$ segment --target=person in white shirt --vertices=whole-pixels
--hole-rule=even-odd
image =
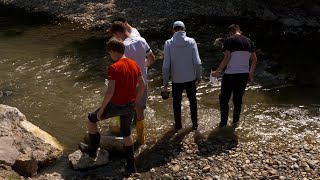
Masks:
[[[125,46],[125,56],[135,61],[138,65],[142,73],[143,78],[147,83],[147,67],[148,67],[155,62],[155,57],[150,47],[144,38],[140,37],[131,37],[124,23],[120,21],[115,21],[110,28],[110,33],[118,39],[122,40]],[[137,141],[140,145],[145,143],[144,130],[144,110],[146,106],[147,96],[147,84],[143,96],[139,102],[136,102],[136,113],[137,117],[136,119]]]
[[[123,17],[119,17],[114,19],[110,22],[113,23],[116,21],[118,21],[123,22],[127,30],[131,37],[141,37],[141,36],[138,30],[130,25],[127,20],[127,19]]]
[[[202,67],[201,62],[196,41],[192,38],[186,36],[185,27],[184,23],[180,21],[176,21],[173,25],[173,30],[174,34],[172,38],[166,41],[164,47],[164,57],[162,70],[163,72],[163,80],[164,90],[168,92],[168,84],[170,76],[172,80],[172,89],[173,105],[175,125],[176,130],[182,129],[181,118],[181,108],[182,94],[185,88],[190,104],[191,119],[192,121],[194,130],[197,130],[198,126],[197,102],[196,95],[196,85],[201,81]]]

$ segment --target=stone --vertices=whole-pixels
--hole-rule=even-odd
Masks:
[[[10,166],[4,164],[0,164],[0,179],[3,180],[1,179],[5,180],[9,179],[16,180],[23,179],[19,177],[21,176],[20,175],[14,171],[12,169]]]
[[[46,174],[38,176],[36,179],[37,180],[65,180],[65,178],[60,174],[56,172],[55,172],[51,174]],[[30,180],[29,178],[28,180]]]
[[[13,167],[12,168],[21,175],[27,177],[32,177],[37,175],[38,165],[38,163],[36,159],[33,155],[20,154],[18,159],[16,161]]]
[[[205,166],[202,170],[203,173],[206,173],[210,172],[210,168],[212,167],[208,166]]]
[[[287,26],[295,26],[295,27],[303,25],[301,24],[303,23],[293,18],[283,18],[279,20],[280,22]]]
[[[2,163],[10,166],[14,165],[14,164],[18,157],[20,153],[13,144],[14,140],[13,138],[9,136],[4,136],[6,137],[0,137],[0,145],[1,143],[0,150],[0,163]]]
[[[164,174],[164,178],[170,180],[174,180],[174,178],[169,174]]]
[[[278,17],[275,15],[274,14],[272,11],[266,8],[264,8],[263,15],[263,20],[272,21],[277,19]]]
[[[178,165],[176,165],[172,167],[173,174],[174,173],[175,173],[179,171],[180,170],[180,166]]]
[[[79,150],[76,151],[68,156],[70,166],[75,170],[79,170],[88,169],[94,167],[106,165],[109,161],[109,152],[105,150],[99,148],[97,153],[97,157],[94,159],[83,153]]]
[[[28,121],[24,115],[16,108],[0,104],[0,137],[8,137],[13,139],[12,145],[14,146],[16,150],[11,146],[7,142],[8,146],[2,146],[1,152],[5,148],[11,148],[10,155],[15,154],[14,157],[19,151],[19,155],[15,162],[13,166],[12,166],[19,174],[27,176],[33,176],[37,174],[36,170],[38,169],[38,166],[45,166],[61,156],[63,152],[63,148],[56,138],[53,137],[46,132],[42,130],[38,127]]]

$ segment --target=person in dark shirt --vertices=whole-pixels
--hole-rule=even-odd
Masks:
[[[250,39],[245,36],[241,34],[240,28],[237,24],[233,24],[228,27],[228,31],[230,36],[225,40],[223,48],[224,57],[218,68],[210,75],[216,76],[226,67],[222,80],[221,86],[220,97],[219,95],[221,120],[219,126],[223,127],[227,125],[229,110],[229,101],[232,93],[233,95],[233,102],[234,106],[233,117],[233,123],[236,124],[239,122],[241,110],[242,100],[245,90],[247,82],[253,82],[254,72],[256,67],[257,59],[255,51],[255,45]]]

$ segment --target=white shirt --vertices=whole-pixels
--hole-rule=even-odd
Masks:
[[[131,28],[130,32],[129,32],[131,37],[141,37],[140,33],[139,32],[136,28]]]
[[[126,39],[123,42],[125,46],[125,53],[124,53],[126,57],[135,61],[138,65],[142,73],[144,79],[147,83],[147,76],[146,57],[152,52],[150,48],[150,47],[144,38],[140,37],[130,37]]]

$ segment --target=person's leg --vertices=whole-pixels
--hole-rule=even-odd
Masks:
[[[126,162],[127,162],[125,167],[128,172],[127,172],[126,176],[128,176],[132,173],[136,173],[136,169],[134,159],[134,143],[131,132],[132,125],[132,121],[134,116],[134,106],[132,103],[131,107],[130,107],[126,109],[126,113],[120,116],[120,129],[122,134],[124,138],[124,146]]]
[[[219,125],[222,127],[226,125],[228,120],[229,105],[229,101],[232,93],[232,83],[231,85],[232,79],[232,75],[224,74],[222,80],[221,86],[221,90],[219,98],[221,119],[219,120],[221,120]]]
[[[174,117],[175,123],[175,127],[177,130],[182,128],[181,117],[181,103],[182,99],[183,85],[180,83],[172,83],[172,91],[173,103]]]
[[[87,144],[81,142],[79,145],[79,149],[84,153],[88,154],[90,156],[88,157],[95,158],[97,155],[97,149],[99,148],[100,142],[100,134],[97,130],[97,124],[98,120],[96,116],[99,109],[98,108],[95,112],[91,113],[88,114],[88,118],[89,120],[87,126],[89,138],[89,143]]]
[[[97,149],[99,148],[100,144],[100,134],[97,130],[97,122],[99,121],[97,118],[97,114],[100,108],[97,109],[97,110],[88,114],[88,121],[89,119],[87,126],[89,138],[89,143],[87,144],[81,142],[79,145],[79,149],[84,153],[88,154],[90,157],[95,158],[97,155]],[[103,113],[101,119],[106,119],[112,117],[113,117],[119,114],[119,110],[113,105],[112,104],[108,104]]]
[[[242,101],[243,96],[245,92],[245,90],[249,75],[247,74],[237,74],[236,80],[234,82],[235,88],[234,86],[233,97],[234,110],[233,113],[233,123],[237,123],[239,121],[240,117]]]
[[[198,126],[198,120],[197,107],[196,90],[196,86],[195,81],[190,81],[192,82],[185,83],[185,85],[187,96],[189,100],[191,116],[191,118],[193,125],[193,129],[196,130]]]
[[[139,144],[143,144],[145,143],[144,122],[144,111],[146,106],[147,96],[147,85],[146,88],[142,97],[140,100],[141,101],[136,102],[136,125],[137,137],[137,141]]]

